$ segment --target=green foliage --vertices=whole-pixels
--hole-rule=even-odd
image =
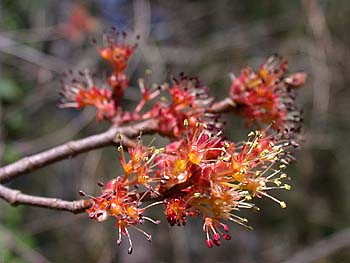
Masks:
[[[4,78],[0,79],[0,100],[8,102],[12,102],[22,97],[22,91],[20,87],[13,79],[9,78]]]

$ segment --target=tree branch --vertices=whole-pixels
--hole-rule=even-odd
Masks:
[[[222,113],[229,112],[236,108],[237,106],[232,100],[231,98],[226,98],[221,101],[214,103],[210,109],[208,109],[208,112],[215,113]]]
[[[345,229],[341,230],[326,238],[319,241],[312,245],[308,247],[304,248],[297,252],[287,260],[283,263],[292,263],[296,262],[301,263],[316,262],[320,261],[328,256],[341,249],[344,248],[344,249],[349,248],[350,244],[350,228]]]
[[[138,135],[141,131],[147,133],[155,132],[156,124],[155,120],[147,120],[136,124],[123,127],[113,127],[105,132],[78,140],[72,141],[31,156],[23,158],[9,165],[0,168],[0,183],[5,183],[10,181],[19,176],[37,169],[48,165],[57,161],[76,156],[78,154],[86,152],[95,149],[111,145],[120,142],[116,135],[120,134],[120,135],[132,138]],[[127,147],[129,141],[125,139],[124,143]]]
[[[43,207],[51,209],[68,211],[74,213],[79,213],[83,212],[92,205],[93,202],[91,200],[87,200],[67,201],[55,198],[49,198],[29,195],[21,193],[19,190],[14,190],[6,187],[0,184],[0,197],[12,205],[19,205],[19,204],[32,206]]]

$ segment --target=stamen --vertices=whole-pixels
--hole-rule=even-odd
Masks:
[[[131,241],[130,235],[127,229],[128,228],[125,228],[125,232],[128,238],[129,243],[128,254],[132,254],[133,248],[132,239]]]

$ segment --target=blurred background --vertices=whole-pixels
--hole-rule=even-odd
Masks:
[[[102,34],[112,26],[129,32],[129,42],[135,43],[135,34],[140,34],[139,46],[128,67],[131,83],[124,100],[125,108],[136,104],[139,97],[136,81],[148,69],[152,70],[152,81],[160,83],[168,80],[169,70],[175,74],[182,71],[198,76],[216,98],[221,99],[227,96],[230,83],[229,72],[239,73],[242,67],[249,65],[255,68],[270,54],[278,53],[289,59],[291,71],[305,70],[309,76],[306,86],[299,91],[298,102],[304,110],[304,141],[295,162],[288,171],[292,178],[292,190],[276,192],[276,196],[287,202],[287,209],[283,209],[268,199],[258,205],[263,209],[258,213],[246,212],[254,231],[248,231],[236,225],[231,225],[232,240],[212,249],[207,249],[200,219],[190,220],[186,228],[168,227],[161,209],[154,208],[151,217],[164,221],[160,226],[145,225],[145,230],[153,235],[153,243],[148,243],[139,233],[132,233],[135,249],[132,255],[127,254],[126,239],[119,248],[115,242],[117,233],[111,220],[105,223],[90,222],[86,214],[79,215],[30,207],[13,207],[0,200],[0,262],[142,262],[345,262],[350,262],[350,214],[349,210],[350,192],[349,116],[350,88],[350,4],[348,0],[252,1],[229,0],[209,1],[159,1],[93,0],[86,1],[0,0],[0,163],[4,165],[64,142],[101,132],[109,126],[105,123],[97,124],[93,110],[58,110],[60,74],[69,69],[90,69],[100,77],[108,68],[91,43],[91,37],[102,43]],[[49,166],[15,180],[8,185],[26,193],[72,200],[78,199],[78,190],[82,189],[94,195],[100,193],[95,181],[106,181],[120,173],[117,149],[111,147],[90,152]],[[226,133],[232,141],[242,140],[247,132],[241,119],[232,115],[222,117],[227,120]],[[156,142],[160,145],[167,143],[165,139],[157,137]]]

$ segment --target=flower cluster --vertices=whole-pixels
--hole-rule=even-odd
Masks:
[[[130,244],[129,252],[132,251],[132,244],[128,230],[131,227],[141,232],[150,240],[151,236],[138,227],[146,220],[159,223],[144,215],[145,210],[156,205],[163,204],[166,218],[170,225],[185,225],[188,217],[195,217],[202,216],[204,222],[203,227],[208,247],[215,245],[220,245],[220,239],[230,240],[229,229],[225,221],[231,221],[248,228],[246,219],[236,215],[242,208],[259,210],[252,202],[253,199],[266,197],[278,203],[284,209],[286,204],[269,194],[270,189],[290,189],[289,185],[282,181],[289,179],[283,171],[291,160],[287,151],[291,144],[281,136],[268,135],[266,131],[250,132],[246,141],[236,144],[222,138],[221,134],[216,134],[204,124],[198,122],[192,132],[187,119],[184,124],[188,131],[184,139],[174,142],[165,148],[157,149],[153,147],[145,147],[139,142],[137,146],[128,150],[131,159],[126,160],[122,147],[118,147],[122,154],[120,161],[125,173],[109,182],[99,197],[93,197],[94,205],[87,211],[90,218],[102,221],[111,216],[115,217],[117,221],[116,226],[119,230],[118,245],[121,241],[121,235],[127,236]],[[143,202],[152,200],[152,194],[155,200],[161,200],[141,208]]]
[[[307,76],[303,73],[296,73],[286,77],[286,72],[288,68],[287,60],[281,57],[275,55],[270,57],[262,64],[257,72],[248,67],[243,69],[238,77],[232,77],[232,85],[230,91],[230,96],[235,103],[239,106],[242,114],[248,124],[253,122],[259,125],[273,123],[274,128],[285,129],[298,129],[301,118],[299,109],[295,105],[295,97],[293,89],[304,84]]]
[[[105,87],[98,87],[94,85],[91,75],[87,73],[80,73],[84,78],[82,81],[75,78],[70,82],[67,83],[63,82],[63,87],[62,91],[63,101],[60,107],[71,107],[80,109],[80,108],[88,106],[94,106],[97,111],[97,119],[100,120],[104,119],[112,121],[121,110],[119,103],[120,99],[123,97],[125,89],[129,86],[129,79],[125,72],[129,59],[133,54],[137,44],[131,45],[125,43],[127,35],[123,32],[121,42],[119,39],[119,33],[113,27],[111,33],[104,35],[104,47],[97,47],[99,53],[102,58],[108,62],[112,69],[111,73],[107,74],[106,81],[107,83],[103,85]],[[92,41],[96,44],[96,40]]]
[[[283,170],[295,159],[290,150],[297,145],[294,134],[300,130],[300,113],[295,104],[294,88],[301,86],[305,80],[305,74],[300,72],[286,77],[287,61],[277,56],[269,57],[256,73],[251,68],[245,68],[237,78],[233,78],[230,94],[229,108],[225,104],[227,100],[216,104],[213,98],[208,95],[208,88],[201,84],[197,77],[189,77],[182,73],[168,83],[160,85],[150,84],[144,79],[139,79],[138,83],[141,93],[141,98],[134,110],[130,112],[122,109],[119,102],[130,83],[125,71],[136,46],[125,43],[126,35],[119,42],[117,33],[114,29],[113,36],[105,35],[105,46],[97,50],[112,68],[112,73],[107,76],[106,84],[95,85],[88,73],[82,73],[79,80],[74,79],[68,84],[64,84],[62,107],[71,107],[80,108],[93,105],[97,110],[97,118],[111,121],[111,125],[127,125],[146,120],[153,120],[156,127],[152,132],[156,132],[170,139],[169,144],[161,148],[143,145],[141,138],[129,148],[127,158],[122,145],[118,147],[123,173],[111,180],[105,185],[98,183],[103,192],[97,197],[88,196],[94,203],[87,211],[90,218],[99,221],[103,221],[110,217],[114,218],[119,232],[117,244],[121,243],[123,235],[129,242],[129,253],[132,253],[132,241],[128,229],[132,228],[146,236],[147,240],[151,241],[151,236],[139,227],[146,221],[157,224],[161,222],[144,215],[149,208],[159,205],[163,207],[166,219],[171,226],[184,226],[189,218],[202,217],[207,247],[219,246],[222,239],[227,240],[231,239],[227,222],[234,222],[249,229],[248,220],[239,215],[241,209],[260,210],[254,203],[255,199],[268,198],[285,208],[286,204],[270,194],[270,190],[292,188],[285,182],[290,179]],[[229,140],[224,136],[223,123],[219,121],[220,113],[232,107],[236,104],[236,110],[244,116],[248,124],[252,122],[257,124],[258,130],[249,133],[245,141],[236,143]]]

